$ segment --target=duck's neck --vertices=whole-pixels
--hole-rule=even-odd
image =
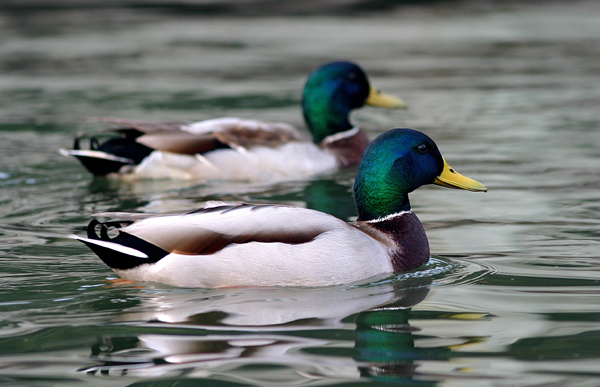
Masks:
[[[369,143],[369,139],[366,133],[362,130],[356,127],[352,128],[352,129],[329,136],[319,143],[319,146],[332,152],[335,156],[339,167],[344,168],[353,165],[358,165],[365,150]]]
[[[414,269],[419,267],[428,261],[430,257],[429,245],[425,231],[417,216],[411,211],[405,211],[385,217],[365,222],[363,223],[383,233],[388,237],[392,239],[393,243],[390,253],[393,267],[395,271],[405,271]]]
[[[386,179],[376,178],[370,179],[367,177],[356,181],[354,188],[354,197],[358,214],[358,221],[373,221],[379,219],[384,219],[395,214],[406,212],[411,210],[408,194],[398,183],[391,179]],[[361,172],[359,167],[359,174]]]
[[[326,137],[350,130],[353,127],[349,119],[349,115],[351,110],[341,104],[334,101],[328,100],[321,95],[313,96],[305,93],[303,101],[303,115],[306,123],[313,137],[313,141],[318,144],[326,138]]]

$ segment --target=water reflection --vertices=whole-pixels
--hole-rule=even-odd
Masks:
[[[217,378],[260,385],[311,384],[318,380],[354,380],[364,377],[377,377],[411,379],[415,371],[413,330],[408,323],[411,307],[424,300],[429,291],[431,277],[386,281],[382,284],[310,289],[228,289],[197,291],[158,291],[145,294],[139,307],[118,317],[119,322],[142,323],[139,334],[103,335],[91,349],[91,358],[99,363],[95,366],[85,367],[79,371],[97,376],[160,377]],[[149,325],[153,331],[144,332]]]
[[[322,179],[313,181],[305,187],[304,192],[306,204],[307,208],[313,209],[324,212],[344,220],[348,220],[357,216],[352,193],[352,182],[341,184],[335,181]]]
[[[110,205],[112,211],[125,211],[167,213],[186,212],[201,207],[208,200],[219,200],[229,202],[245,202],[280,203],[312,209],[332,215],[344,220],[350,220],[356,217],[356,213],[352,190],[355,171],[349,170],[331,178],[318,178],[311,180],[288,181],[276,184],[253,184],[234,182],[212,182],[201,184],[186,182],[175,182],[164,180],[142,180],[132,183],[126,181],[101,177],[92,179],[87,188],[88,193],[82,202],[89,202],[91,197],[94,201]],[[94,211],[101,211],[98,207]]]

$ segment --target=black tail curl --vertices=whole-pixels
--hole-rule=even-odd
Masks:
[[[114,227],[118,229],[133,223],[133,221],[116,221],[104,222],[102,223],[95,219],[93,219],[88,225],[87,230],[87,234],[88,238],[92,239],[108,241],[112,241],[110,236],[108,234],[109,228]],[[100,235],[98,236],[97,226],[100,225]]]
[[[138,165],[155,150],[139,143],[135,140],[140,134],[131,134],[127,133],[120,133],[102,142],[95,137],[90,137],[85,134],[80,134],[74,138],[73,150],[82,150],[81,141],[85,138],[89,137],[89,149],[106,153],[123,159],[123,161],[112,160],[99,157],[76,155],[78,159],[87,170],[96,176],[104,176],[111,173],[119,173],[122,167],[127,166]],[[135,131],[137,133],[142,133]]]

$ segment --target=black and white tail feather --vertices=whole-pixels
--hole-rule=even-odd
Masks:
[[[169,253],[155,245],[128,233],[119,230],[117,235],[111,238],[109,234],[111,228],[120,228],[132,224],[134,221],[117,221],[101,223],[94,218],[89,224],[87,230],[87,238],[71,234],[69,237],[80,241],[85,244],[104,261],[107,265],[113,269],[124,270],[130,269],[145,264],[151,264],[157,262]]]

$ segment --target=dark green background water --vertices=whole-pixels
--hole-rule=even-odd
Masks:
[[[368,12],[332,4],[279,2],[235,2],[163,8],[136,1],[132,7],[73,7],[74,2],[11,1],[0,8],[0,386],[65,386],[320,385],[383,384],[458,386],[593,386],[600,384],[600,60],[600,2],[436,2],[427,6],[400,5]],[[362,64],[377,87],[404,98],[411,107],[406,112],[362,108],[352,118],[372,136],[401,125],[424,131],[435,139],[446,159],[455,169],[488,185],[487,195],[425,186],[410,198],[429,235],[433,260],[424,269],[359,286],[316,289],[180,289],[150,284],[112,286],[106,281],[115,275],[84,246],[65,237],[70,233],[82,233],[93,212],[111,210],[158,212],[188,211],[211,199],[276,202],[316,208],[350,220],[355,216],[350,194],[354,169],[328,177],[269,185],[174,183],[169,181],[129,183],[91,178],[76,161],[59,155],[57,149],[70,146],[74,134],[99,128],[89,117],[193,120],[229,116],[285,121],[304,129],[299,107],[301,87],[309,70],[332,59],[349,59]],[[69,5],[38,9],[35,4]]]

